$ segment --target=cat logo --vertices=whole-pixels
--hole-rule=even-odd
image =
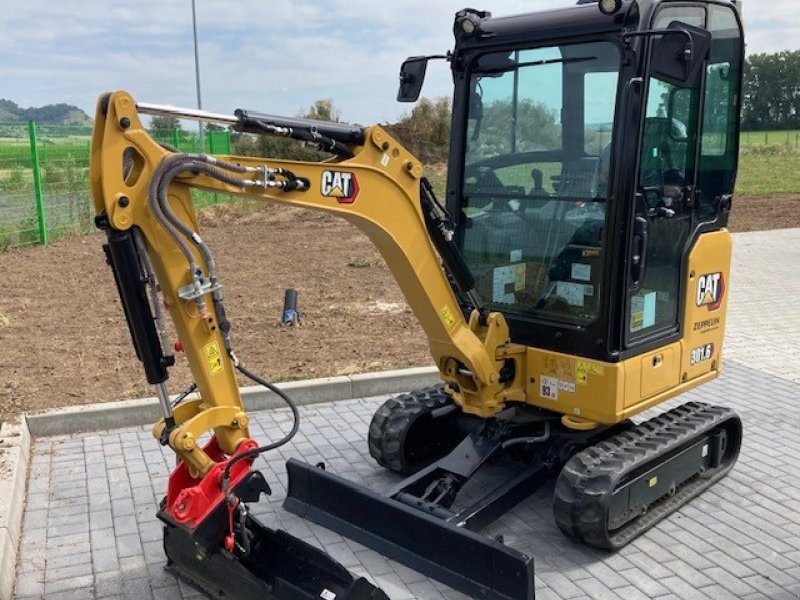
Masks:
[[[355,173],[336,171],[323,171],[321,181],[321,194],[326,197],[336,198],[340,204],[353,204],[355,201],[359,192],[359,186]]]
[[[696,303],[698,307],[707,306],[709,311],[714,311],[720,308],[725,295],[725,286],[724,275],[721,273],[714,273],[701,276],[698,281],[697,290]]]

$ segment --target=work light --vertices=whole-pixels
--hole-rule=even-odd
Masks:
[[[622,4],[622,0],[600,0],[599,5],[600,10],[603,14],[608,15],[612,15],[618,12],[621,8]]]

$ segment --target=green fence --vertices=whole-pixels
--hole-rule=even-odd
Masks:
[[[93,212],[89,181],[89,163],[91,128],[0,122],[0,251],[13,247],[39,243],[45,244],[52,240],[93,230]],[[176,129],[150,132],[154,138],[186,152],[197,152],[199,148],[198,133]],[[229,131],[206,131],[204,140],[207,153],[231,154]],[[226,196],[200,192],[195,197],[195,205],[199,208],[227,199]]]

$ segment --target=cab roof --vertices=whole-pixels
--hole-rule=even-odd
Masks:
[[[535,43],[551,40],[567,40],[575,37],[592,36],[620,32],[627,17],[629,26],[635,26],[639,15],[650,15],[658,4],[680,0],[623,0],[623,7],[617,14],[609,16],[602,13],[598,7],[598,0],[579,0],[576,5],[539,12],[499,17],[488,16],[479,20],[480,34],[469,35],[456,31],[456,48],[467,49],[498,45],[512,45],[520,43]],[[707,0],[712,3],[729,2],[738,10],[740,6],[740,0]]]

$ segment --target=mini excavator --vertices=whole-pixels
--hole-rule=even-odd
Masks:
[[[477,532],[524,500],[545,482],[555,480],[554,519],[566,536],[594,547],[618,549],[724,477],[737,461],[742,437],[741,421],[730,409],[690,401],[654,416],[642,414],[720,375],[732,247],[727,225],[736,179],[744,42],[737,0],[581,0],[573,7],[501,19],[469,8],[455,15],[455,48],[444,56],[410,58],[401,69],[399,101],[418,99],[429,60],[442,57],[450,63],[454,84],[451,142],[444,202],[439,201],[418,160],[383,128],[280,117],[242,109],[232,116],[136,102],[126,91],[101,95],[92,144],[91,173],[97,225],[106,232],[105,252],[114,274],[136,351],[164,411],[152,434],[178,456],[159,512],[169,564],[211,594],[236,598],[382,600],[388,596],[313,547],[259,522],[247,508],[270,488],[253,465],[255,457],[288,442],[298,427],[298,410],[278,387],[247,369],[234,351],[221,280],[211,249],[200,236],[191,190],[212,191],[326,212],[344,218],[365,233],[381,253],[429,340],[443,384],[391,398],[374,414],[368,433],[368,453],[385,468],[406,477],[387,490],[376,492],[320,468],[289,459],[286,509],[322,524],[479,599],[528,600],[534,597],[532,557]],[[247,134],[289,137],[324,149],[333,157],[321,163],[183,152],[150,138],[139,116],[158,114],[218,123]],[[294,427],[263,446],[251,437],[235,377],[237,371],[286,399],[295,417]],[[461,490],[502,459],[515,467],[513,475],[466,501]],[[172,399],[166,383],[178,349],[186,355],[195,383]],[[164,323],[168,311],[178,336],[174,347]]]

